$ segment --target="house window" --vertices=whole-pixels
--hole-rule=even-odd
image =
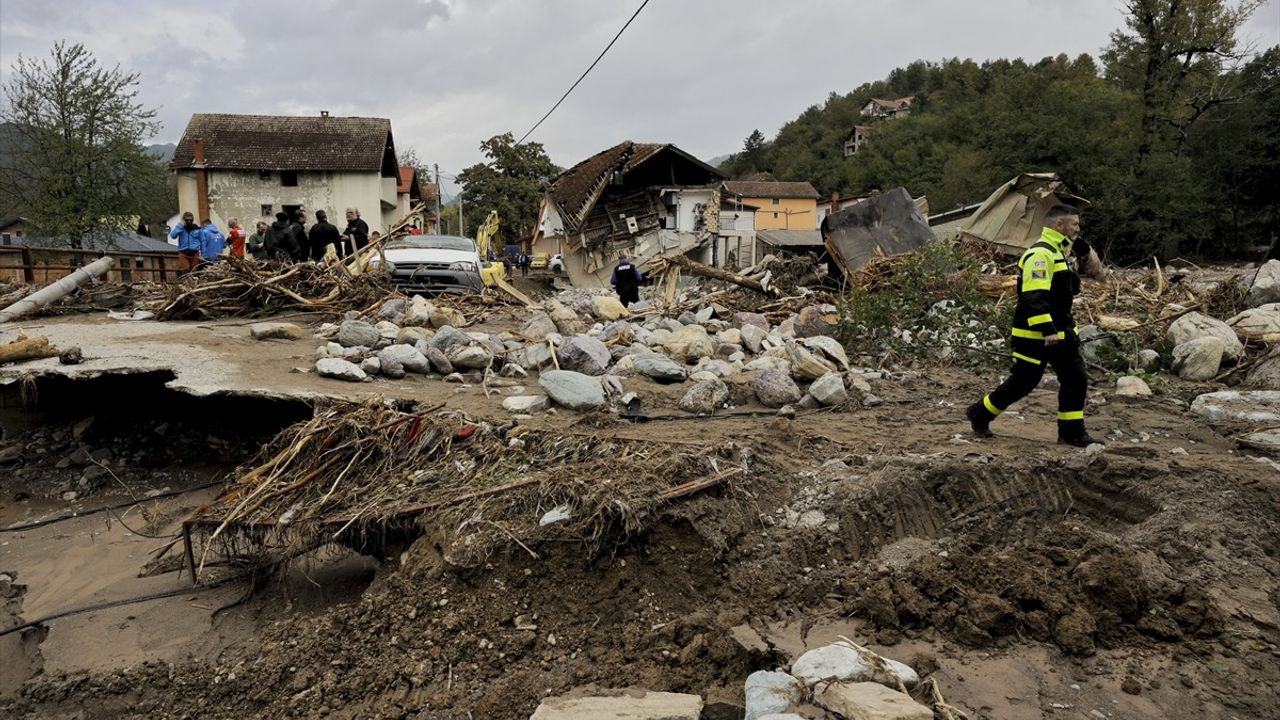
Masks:
[[[267,170],[259,170],[259,176],[260,180],[265,181],[269,181],[271,178],[271,171]]]
[[[773,197],[771,201],[772,205],[776,205],[780,204],[780,198],[778,197]]]
[[[773,212],[772,215],[773,219],[778,219],[779,217],[779,213],[777,212]]]
[[[298,175],[297,171],[281,171],[280,175],[281,179],[281,187],[298,187]]]
[[[4,245],[11,245],[11,235],[8,233],[0,234],[0,238]]]
[[[273,205],[269,204],[262,204],[260,207],[260,215],[263,217],[270,217],[273,213]]]

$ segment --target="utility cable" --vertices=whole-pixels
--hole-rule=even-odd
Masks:
[[[527,132],[517,141],[516,145],[520,145],[551,115],[601,60],[644,8],[650,0],[644,0],[638,8],[599,55],[583,73],[542,118]]]

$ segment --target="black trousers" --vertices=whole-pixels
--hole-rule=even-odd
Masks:
[[[1069,337],[1050,347],[1042,347],[1035,353],[1020,353],[1023,357],[1016,358],[1009,376],[993,391],[982,399],[982,404],[993,417],[998,415],[1016,402],[1024,398],[1037,387],[1043,376],[1046,365],[1052,368],[1057,376],[1060,384],[1058,421],[1060,426],[1069,429],[1083,429],[1084,412],[1087,390],[1087,374],[1078,339]]]

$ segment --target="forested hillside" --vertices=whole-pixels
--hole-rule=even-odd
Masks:
[[[917,62],[843,95],[834,93],[784,126],[772,141],[755,132],[722,167],[735,178],[763,171],[780,180],[809,180],[822,193],[857,194],[901,185],[928,197],[935,212],[983,200],[991,190],[1020,171],[1055,171],[1095,205],[1086,216],[1086,232],[1115,259],[1138,259],[1151,255],[1248,256],[1256,246],[1270,246],[1280,231],[1280,45],[1258,53],[1244,53],[1228,38],[1243,19],[1222,2],[1194,2],[1203,23],[1219,22],[1211,39],[1178,23],[1188,18],[1132,16],[1100,58],[1056,56],[1033,62],[1020,60]],[[856,124],[869,124],[858,113],[869,99],[915,95],[910,116],[874,122],[874,133],[854,157],[844,158],[844,142]]]

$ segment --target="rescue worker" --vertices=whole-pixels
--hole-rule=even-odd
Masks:
[[[612,273],[610,282],[614,287],[621,303],[625,307],[639,301],[639,285],[643,279],[642,272],[623,255],[619,260]]]
[[[982,437],[993,437],[989,424],[1008,407],[1027,396],[1040,382],[1046,365],[1052,366],[1059,380],[1058,442],[1083,448],[1097,442],[1085,429],[1084,414],[1087,386],[1087,376],[1072,312],[1073,299],[1080,289],[1080,278],[1070,267],[1067,259],[1080,227],[1078,211],[1067,206],[1056,206],[1047,213],[1040,239],[1024,253],[1018,263],[1017,302],[1011,331],[1013,366],[1010,375],[1000,386],[967,409],[966,414],[974,433]],[[1088,253],[1088,246],[1082,242],[1076,249]]]

